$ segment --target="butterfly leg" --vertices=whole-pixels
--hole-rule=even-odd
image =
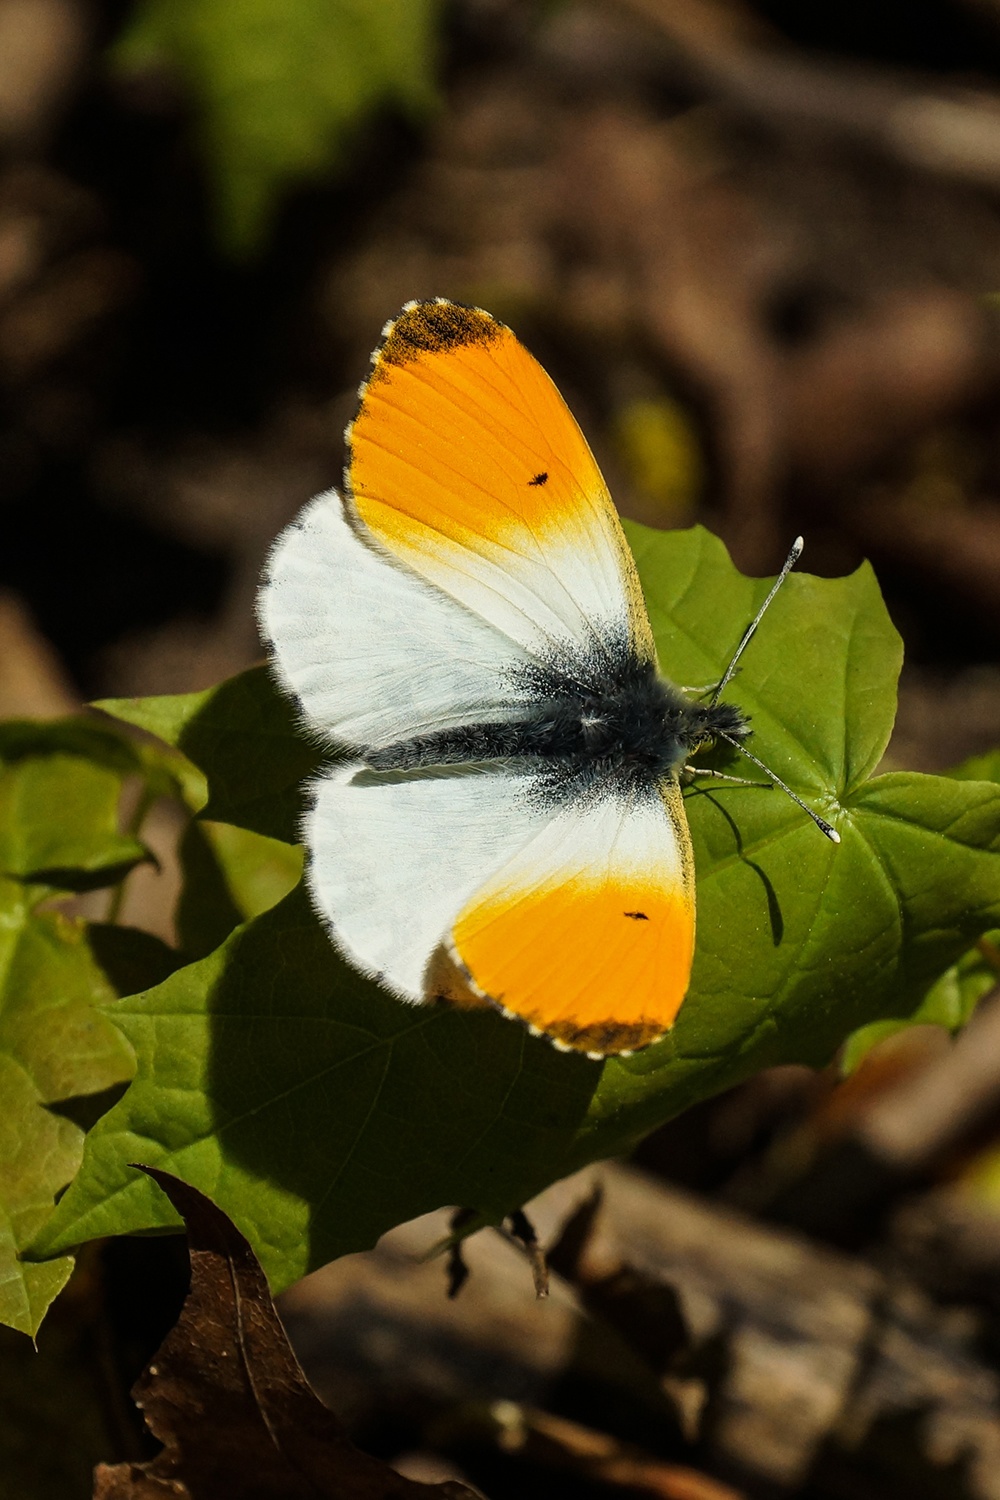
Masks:
[[[549,1270],[544,1251],[539,1243],[535,1229],[522,1209],[516,1209],[504,1219],[503,1230],[520,1245],[527,1255],[531,1267],[536,1297],[542,1300],[549,1295]]]

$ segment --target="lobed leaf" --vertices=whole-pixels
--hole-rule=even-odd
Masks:
[[[191,797],[190,804],[205,817],[288,842],[295,842],[302,810],[302,782],[323,763],[323,754],[298,731],[295,707],[276,690],[265,667],[252,668],[204,692],[183,695],[124,700],[104,700],[95,705],[111,716],[149,731],[180,751],[191,767],[188,784],[193,788],[196,776],[205,790]]]
[[[876,1043],[912,1025],[937,1025],[954,1034],[967,1023],[980,1000],[995,987],[1000,979],[1000,932],[987,932],[978,938],[976,944],[933,982],[918,1006],[905,1018],[873,1022],[861,1028],[846,1041],[841,1059],[841,1069],[846,1074],[853,1072]],[[971,758],[949,772],[949,777],[961,781],[978,780],[1000,782],[1000,751],[991,751]]]
[[[355,1448],[334,1413],[321,1402],[305,1380],[270,1297],[262,1270],[246,1240],[211,1202],[179,1180],[151,1170],[186,1221],[191,1265],[190,1289],[179,1319],[133,1388],[133,1396],[162,1451],[146,1463],[100,1464],[95,1471],[94,1500],[147,1500],[152,1495],[205,1496],[225,1493],[272,1497],[342,1500],[476,1500],[471,1490],[456,1482],[428,1484],[407,1480],[383,1462]]]
[[[51,1213],[55,1196],[77,1171],[83,1152],[83,1129],[49,1107],[59,1102],[98,1093],[132,1076],[132,1051],[117,1029],[95,1008],[116,994],[93,952],[84,926],[57,913],[33,910],[32,893],[14,881],[0,880],[0,1144],[0,1321],[33,1336],[45,1311],[69,1275],[73,1262],[66,1256],[46,1265],[26,1264],[16,1259]]]
[[[190,958],[201,957],[217,948],[240,923],[273,907],[298,884],[302,873],[303,849],[230,824],[196,820],[189,825],[181,842],[181,860],[184,879],[177,910],[178,937],[182,951]]]
[[[120,831],[120,804],[124,781],[141,770],[140,757],[123,737],[81,718],[50,722],[10,721],[0,724],[0,872],[25,881],[63,889],[81,890],[114,884],[136,864],[149,858],[147,849],[134,835]]]
[[[854,1071],[876,1044],[912,1026],[935,1025],[953,1034],[964,1028],[981,1000],[995,987],[1000,979],[1000,948],[1000,930],[983,935],[975,947],[964,954],[933,983],[916,1009],[907,1018],[876,1021],[860,1028],[846,1040],[840,1062],[841,1071],[846,1075]]]
[[[696,852],[700,925],[691,990],[670,1036],[642,1053],[601,1063],[561,1053],[494,1013],[406,1007],[351,970],[336,956],[300,890],[231,935],[223,946],[115,1011],[138,1056],[137,1080],[89,1138],[84,1166],[35,1245],[35,1254],[59,1254],[89,1236],[175,1224],[168,1202],[129,1161],[166,1168],[209,1195],[246,1234],[278,1287],[337,1254],[367,1246],[393,1224],[444,1203],[461,1203],[494,1220],[582,1163],[621,1151],[678,1111],[772,1063],[824,1063],[860,1025],[912,1012],[929,987],[982,933],[1000,925],[1000,785],[903,774],[871,778],[891,729],[901,648],[868,568],[844,580],[791,577],[754,641],[731,695],[753,717],[755,751],[841,831],[841,846],[833,847],[794,804],[773,788],[695,783],[685,796]],[[716,681],[768,584],[738,575],[720,542],[703,531],[662,534],[630,528],[664,670],[683,685]],[[169,732],[209,775],[210,803],[259,826],[280,803],[282,828],[290,832],[291,765],[310,756],[264,673],[246,674],[174,715]],[[251,723],[268,725],[273,764],[252,746]],[[239,707],[240,728],[219,711],[228,693]]]
[[[122,1035],[96,1008],[125,989],[161,980],[172,969],[164,946],[147,935],[87,926],[45,906],[61,891],[111,886],[149,854],[137,836],[120,830],[122,793],[127,783],[150,779],[146,751],[112,728],[82,717],[49,722],[11,721],[0,724],[0,1100],[0,1321],[31,1335],[72,1269],[69,1256],[47,1265],[27,1264],[17,1258],[51,1212],[55,1198],[75,1173],[82,1157],[85,1117],[93,1117],[97,1102],[132,1076],[133,1056]],[[156,759],[173,753],[160,748]]]

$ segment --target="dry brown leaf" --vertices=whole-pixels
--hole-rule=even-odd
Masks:
[[[246,1239],[208,1199],[170,1174],[143,1167],[165,1192],[186,1221],[191,1259],[191,1289],[178,1321],[132,1391],[152,1434],[165,1445],[163,1451],[149,1463],[97,1467],[93,1500],[220,1500],[409,1500],[476,1500],[471,1490],[455,1481],[427,1485],[408,1479],[351,1445],[334,1414],[320,1402],[305,1380],[276,1313],[263,1272]]]

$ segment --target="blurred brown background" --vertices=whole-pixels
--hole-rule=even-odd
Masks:
[[[551,372],[581,420],[623,512],[658,526],[704,523],[723,535],[744,571],[774,572],[797,531],[806,534],[808,569],[836,575],[871,557],[908,650],[891,765],[933,771],[1000,744],[1000,6],[997,0],[894,0],[864,5],[763,0],[451,0],[435,23],[437,107],[421,117],[386,106],[359,117],[337,159],[286,187],[258,241],[239,258],[219,248],[217,190],[203,150],[204,98],[180,69],[116,66],[113,50],[137,13],[121,0],[0,0],[0,715],[63,713],[90,697],[197,690],[259,659],[252,599],[268,543],[312,493],[339,480],[343,429],[382,323],[407,299],[441,295],[485,306],[509,322]],[[779,1069],[673,1123],[641,1149],[642,1178],[610,1168],[596,1224],[564,1227],[555,1256],[562,1292],[536,1307],[524,1263],[497,1238],[474,1241],[470,1286],[445,1305],[441,1265],[413,1266],[442,1223],[409,1230],[369,1259],[344,1261],[292,1292],[285,1313],[310,1372],[372,1449],[427,1479],[457,1469],[494,1496],[649,1494],[680,1500],[789,1496],[874,1500],[1000,1497],[1000,1024],[994,996],[955,1045],[937,1028],[914,1028],[876,1051],[846,1085],[799,1069]],[[590,1188],[559,1189],[535,1214],[550,1244]]]

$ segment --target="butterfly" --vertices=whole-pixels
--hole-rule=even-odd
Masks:
[[[549,377],[508,328],[484,311],[440,300],[408,304],[385,328],[350,427],[343,496],[332,490],[314,499],[274,545],[261,590],[258,613],[280,684],[299,703],[307,730],[354,752],[314,780],[303,830],[312,899],[336,945],[353,964],[404,1000],[493,1006],[564,1048],[600,1058],[645,1047],[670,1029],[688,988],[695,938],[694,861],[679,777],[693,751],[720,738],[744,751],[750,725],[739,709],[718,699],[758,621],[754,621],[710,702],[695,702],[661,676],[637,572],[606,485],[578,425]],[[836,831],[805,807],[829,838]]]

